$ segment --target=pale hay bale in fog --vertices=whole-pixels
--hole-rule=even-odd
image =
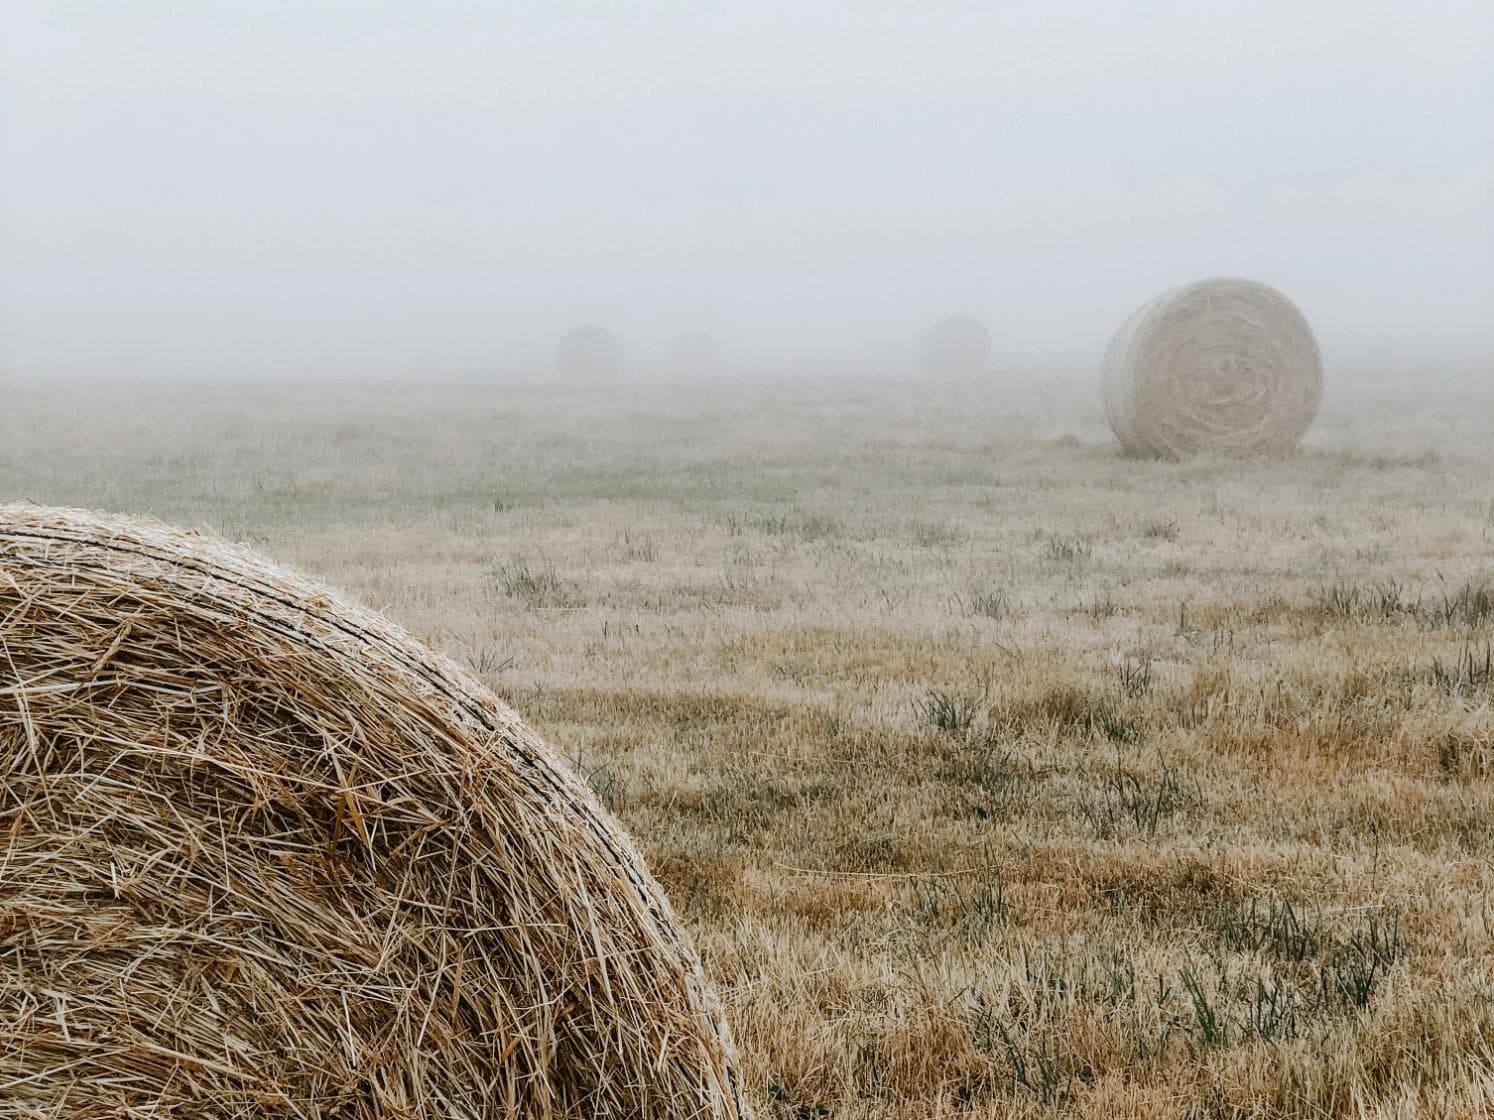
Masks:
[[[0,506],[0,1117],[598,1117],[737,1118],[743,1115],[727,1034],[696,958],[627,836],[550,750],[475,679],[378,616],[239,548],[151,523],[64,510]]]
[[[1296,447],[1312,423],[1321,401],[1322,375],[1318,344],[1300,311],[1284,295],[1267,285],[1245,279],[1215,278],[1167,291],[1138,310],[1124,323],[1108,348],[1101,371],[1107,419],[1123,447],[1132,454],[1174,459],[1202,452],[1241,456],[1285,454]]]
[[[920,364],[925,371],[944,376],[970,375],[985,371],[992,351],[990,336],[984,325],[972,316],[959,314],[947,316],[932,323],[920,335],[918,348]]]
[[[723,352],[719,343],[714,336],[705,331],[690,330],[682,333],[671,344],[667,357],[667,364],[672,373],[681,375],[702,374],[719,372],[724,364]]]
[[[620,375],[622,362],[621,349],[616,339],[606,328],[593,324],[581,324],[569,330],[558,340],[556,348],[556,367],[562,378],[569,381],[588,381],[612,379]]]

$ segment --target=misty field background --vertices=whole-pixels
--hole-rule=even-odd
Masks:
[[[1088,380],[943,386],[865,380],[656,382],[586,389],[478,384],[12,386],[0,422],[0,474],[8,497],[154,515],[247,542],[350,591],[469,666],[564,753],[634,835],[692,933],[725,1000],[757,1105],[770,1118],[916,1118],[961,1115],[1384,1117],[1485,1115],[1494,1082],[1494,388],[1337,377],[1303,452],[1285,462],[1144,462],[1119,455]]]

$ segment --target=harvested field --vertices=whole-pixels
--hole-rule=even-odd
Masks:
[[[558,387],[386,386],[18,388],[0,420],[0,482],[5,498],[127,511],[216,529],[343,588],[468,667],[521,714],[623,821],[699,947],[737,1039],[750,1100],[763,1117],[893,1120],[946,1116],[1393,1118],[1487,1115],[1494,1081],[1494,395],[1486,388],[1365,383],[1364,405],[1329,394],[1300,454],[1279,462],[1127,460],[1115,446],[1089,376],[1033,378],[1036,388],[720,382],[604,387],[588,398]]]

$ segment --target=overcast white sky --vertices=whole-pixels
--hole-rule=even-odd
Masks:
[[[1334,365],[1494,356],[1494,4],[1487,0],[1346,0],[1016,3],[759,0],[729,4],[320,0],[4,0],[0,5],[0,372],[213,375],[477,372],[529,354],[541,360],[558,329],[583,317],[611,323],[640,364],[681,326],[710,325],[743,353],[848,348],[903,340],[933,313],[968,309],[989,322],[1003,364],[1094,363],[1123,317],[1157,290],[1206,275],[1239,273],[1275,283],[1304,307]]]

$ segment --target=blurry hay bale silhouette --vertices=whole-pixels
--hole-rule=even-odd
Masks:
[[[709,333],[701,330],[690,330],[682,333],[671,343],[667,356],[667,366],[671,372],[682,375],[718,373],[724,366],[723,351],[717,339]]]
[[[581,324],[567,331],[557,342],[555,359],[558,373],[564,380],[581,382],[611,379],[620,375],[622,364],[621,349],[615,337],[606,328],[593,324]]]
[[[930,324],[920,335],[918,346],[919,363],[925,371],[944,376],[970,375],[982,372],[988,367],[991,351],[991,340],[988,331],[980,321],[969,315],[958,314],[944,317]]]
[[[552,751],[472,677],[377,615],[240,548],[150,522],[14,504],[0,513],[0,1117],[603,1117],[736,1118],[744,1115],[727,1032],[696,958],[628,837]]]
[[[1202,452],[1245,457],[1283,455],[1297,447],[1316,416],[1322,393],[1321,359],[1316,341],[1303,315],[1287,297],[1265,284],[1238,278],[1211,278],[1165,292],[1135,312],[1118,331],[1105,354],[1102,376],[1107,419],[1124,449],[1131,454],[1176,459]]]

